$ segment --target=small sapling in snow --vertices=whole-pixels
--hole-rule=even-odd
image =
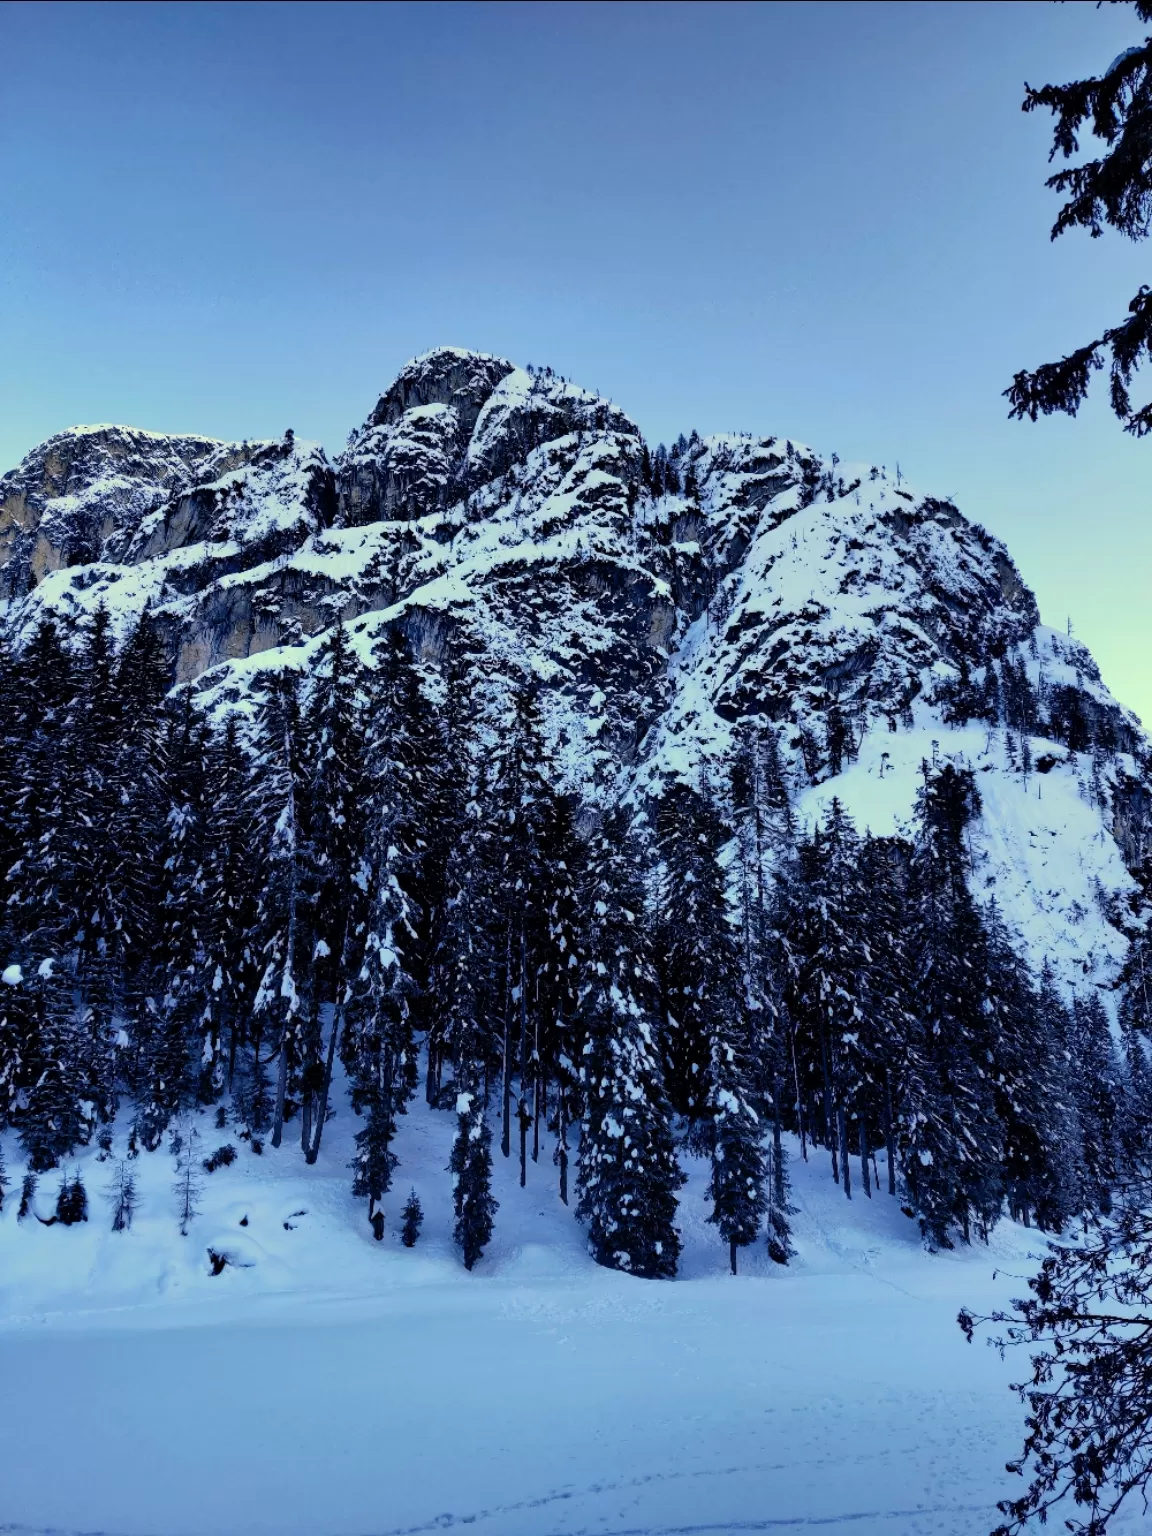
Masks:
[[[23,1221],[30,1212],[32,1201],[35,1195],[37,1181],[34,1173],[27,1173],[23,1179],[20,1202],[17,1213],[17,1221]]]
[[[401,1239],[405,1247],[414,1247],[418,1239],[424,1217],[422,1207],[414,1188],[403,1210],[403,1224],[401,1234]]]
[[[118,1166],[116,1178],[111,1189],[111,1199],[113,1210],[112,1230],[117,1233],[130,1229],[137,1204],[135,1178],[126,1161],[121,1161]]]
[[[88,1206],[87,1195],[78,1172],[70,1180],[65,1176],[57,1196],[55,1219],[62,1224],[68,1226],[88,1221]]]

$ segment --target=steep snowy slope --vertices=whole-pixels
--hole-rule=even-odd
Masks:
[[[333,622],[346,622],[365,656],[382,628],[400,622],[432,666],[452,647],[468,657],[476,699],[499,729],[501,696],[517,678],[536,678],[562,778],[591,805],[656,792],[668,776],[704,777],[723,795],[734,734],[749,727],[775,730],[800,804],[813,812],[835,791],[862,823],[890,832],[910,816],[922,760],[954,758],[978,768],[984,810],[977,832],[981,894],[996,896],[1035,962],[1057,956],[1065,982],[1112,981],[1145,862],[1150,810],[1148,745],[1135,718],[1111,699],[1084,647],[1039,625],[1035,602],[1001,544],[946,501],[920,495],[876,466],[839,464],[787,440],[741,436],[682,439],[670,453],[650,449],[618,407],[545,371],[529,373],[504,360],[445,347],[409,363],[332,465],[318,448],[293,442],[228,445],[117,428],[75,429],[45,443],[0,483],[0,573],[9,629],[19,641],[50,611],[69,619],[105,605],[123,632],[147,606],[170,634],[174,674],[223,703],[242,697],[256,671],[286,663],[307,668]]]

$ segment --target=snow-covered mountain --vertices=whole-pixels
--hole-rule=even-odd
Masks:
[[[976,770],[983,810],[973,836],[977,895],[995,896],[1035,965],[1052,958],[1066,981],[1109,986],[1121,962],[1145,864],[1152,803],[1152,757],[1138,721],[1109,695],[1085,646],[1040,624],[1035,601],[1003,546],[948,501],[920,494],[878,466],[845,464],[789,440],[741,435],[681,438],[671,450],[652,449],[617,406],[551,373],[447,347],[408,363],[334,462],[317,445],[294,440],[230,443],[109,426],[73,428],[49,439],[0,481],[0,614],[17,644],[50,612],[66,622],[105,606],[122,634],[149,608],[169,637],[174,678],[225,707],[267,666],[309,666],[330,626],[343,620],[365,656],[384,627],[400,623],[432,669],[453,637],[465,640],[477,696],[493,697],[508,680],[531,675],[542,685],[543,714],[565,785],[592,808],[651,793],[673,776],[725,790],[732,741],[742,722],[775,723],[803,815],[836,793],[860,822],[887,833],[908,819],[922,759],[962,759]]]

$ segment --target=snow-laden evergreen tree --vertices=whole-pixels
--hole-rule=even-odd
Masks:
[[[56,846],[65,905],[73,920],[65,941],[75,949],[78,985],[98,1051],[109,1032],[121,978],[122,946],[129,918],[120,841],[123,808],[120,775],[123,711],[115,674],[115,655],[107,611],[99,608],[79,660],[79,687],[63,742],[66,770],[60,785],[61,807]],[[100,1082],[104,1112],[111,1111],[112,1082]]]
[[[74,1171],[70,1178],[67,1174],[62,1181],[58,1194],[55,1209],[55,1220],[66,1226],[75,1225],[88,1220],[88,1205],[87,1194],[78,1171]]]
[[[738,1249],[755,1243],[769,1205],[766,1183],[767,1170],[762,1125],[753,1104],[751,1055],[746,1019],[735,1015],[727,1028],[714,1031],[711,1040],[708,1105],[711,1115],[712,1168],[708,1192],[714,1206],[707,1220],[716,1224],[723,1240],[728,1244],[731,1272],[736,1274]],[[737,1009],[742,1005],[738,994],[734,995]]]
[[[113,1213],[112,1228],[113,1232],[124,1232],[130,1229],[136,1210],[138,1201],[134,1174],[126,1161],[121,1160],[117,1165],[109,1195]]]
[[[252,1051],[259,1057],[263,1042],[274,1051],[277,1064],[272,1117],[271,1145],[280,1146],[287,1109],[289,1084],[301,1064],[310,1005],[310,914],[306,909],[310,857],[308,787],[300,720],[300,690],[298,673],[287,671],[270,676],[260,705],[258,766],[252,781],[251,818],[264,877],[256,914],[256,945],[263,968],[252,1009],[256,1022]]]
[[[465,1268],[472,1269],[490,1240],[498,1205],[491,1192],[492,1162],[491,1146],[492,1138],[480,1072],[472,1060],[462,1060],[455,1075],[458,1124],[449,1166],[453,1181],[453,1195],[455,1215],[454,1238],[461,1250]]]
[[[430,1105],[451,1106],[443,1101],[445,1069],[451,1070],[453,1051],[447,1031],[450,1011],[441,1006],[441,967],[452,964],[451,932],[458,931],[457,899],[463,878],[471,888],[480,877],[482,858],[475,815],[468,810],[473,800],[472,717],[468,683],[468,659],[462,643],[449,646],[442,672],[437,718],[441,755],[440,772],[434,777],[428,807],[425,851],[422,859],[424,902],[420,916],[419,975],[421,994],[417,1000],[420,1023],[426,1035],[426,1100]]]
[[[712,1038],[725,1000],[713,997],[711,984],[716,960],[722,972],[733,969],[733,940],[728,919],[726,896],[716,857],[727,840],[718,817],[709,803],[688,785],[678,781],[667,786],[656,812],[656,849],[662,864],[655,929],[656,961],[662,996],[666,1087],[675,1110],[697,1124],[707,1121]]]
[[[689,786],[679,783],[667,787],[657,812],[657,841],[662,864],[659,923],[661,980],[668,1041],[666,1055],[680,1098],[672,1103],[696,1122],[696,1141],[708,1149],[712,1164],[710,1217],[728,1245],[732,1270],[736,1270],[738,1249],[755,1241],[768,1205],[766,1189],[765,1127],[756,1109],[762,1074],[755,1052],[739,940],[730,918],[725,878],[718,859],[730,836],[713,806]]]
[[[850,1198],[852,1191],[849,1128],[866,1116],[871,1086],[870,1022],[867,1005],[871,956],[866,934],[866,902],[860,876],[862,854],[860,839],[838,800],[832,799],[821,827],[800,849],[799,871],[804,887],[799,914],[800,925],[791,940],[797,968],[790,1007],[796,1028],[796,1047],[811,1098],[819,1108],[816,1124],[820,1139],[830,1153],[833,1174]]]
[[[200,1134],[193,1117],[187,1117],[172,1135],[171,1148],[176,1164],[176,1176],[173,1186],[181,1235],[187,1236],[190,1225],[198,1213],[202,1186],[199,1155]]]
[[[334,1060],[354,981],[363,961],[372,868],[368,839],[371,783],[367,760],[364,681],[342,624],[334,628],[314,683],[305,727],[310,761],[311,857],[309,900],[313,909],[311,1007],[303,1042],[301,1140],[308,1162],[316,1161],[328,1110]],[[330,1013],[326,1048],[322,1036],[321,1009]],[[382,728],[389,736],[396,732],[396,720],[387,713]],[[377,754],[376,771],[387,774],[392,767]]]
[[[18,1108],[21,1094],[28,1086],[30,1065],[33,1053],[34,1008],[21,965],[14,963],[5,965],[0,975],[0,1135],[9,1127]]]
[[[899,1108],[899,1141],[905,1193],[930,1247],[949,1246],[957,1228],[967,1241],[974,1226],[983,1233],[997,1220],[1003,1201],[1003,1132],[996,1112],[989,1066],[992,1060],[990,1030],[983,1004],[986,993],[986,947],[982,925],[966,884],[967,856],[964,830],[980,805],[971,772],[947,764],[936,773],[926,768],[917,804],[917,826],[912,870],[910,956],[915,1021]]]
[[[35,982],[34,1043],[28,1067],[26,1101],[19,1120],[20,1142],[32,1171],[41,1172],[56,1166],[63,1158],[90,1139],[96,1124],[96,1106],[91,1096],[92,1067],[91,1050],[92,1043],[71,971],[63,963],[47,960],[41,963]]]
[[[63,647],[56,625],[47,619],[40,624],[20,659],[13,689],[11,730],[14,747],[10,765],[14,793],[4,817],[10,860],[2,870],[6,885],[5,913],[16,930],[41,946],[64,943],[69,920],[62,889],[60,822],[63,816],[68,765],[63,748],[77,690],[72,654]]]
[[[413,1188],[403,1210],[403,1222],[401,1234],[402,1243],[407,1247],[414,1247],[418,1239],[424,1215],[420,1200]]]
[[[204,915],[205,822],[202,725],[186,695],[169,721],[163,749],[163,777],[146,791],[149,799],[162,794],[168,813],[152,834],[157,869],[152,882],[149,918],[134,920],[144,952],[133,964],[123,998],[132,1049],[127,1077],[134,1096],[134,1127],[141,1146],[154,1151],[173,1118],[198,1099],[208,1102],[221,1087],[217,1057],[210,1038],[202,1042],[197,1025],[198,987],[204,963],[201,927]]]
[[[1080,1099],[1072,1079],[1084,1069],[1075,1056],[1076,1039],[1074,1019],[1060,991],[1049,963],[1042,968],[1036,1002],[1039,1019],[1037,1047],[1044,1052],[1045,1067],[1022,1067],[1019,1074],[1034,1095],[1043,1089],[1045,1075],[1051,1084],[1048,1101],[1039,1111],[1041,1153],[1034,1205],[1036,1223],[1043,1229],[1060,1233],[1093,1204],[1084,1181],[1084,1129],[1080,1117]]]
[[[120,905],[119,963],[123,971],[123,990],[130,996],[151,988],[157,958],[164,967],[165,936],[158,931],[157,892],[169,852],[165,839],[174,803],[185,812],[193,799],[200,755],[199,724],[187,699],[174,721],[164,707],[172,672],[162,635],[149,614],[145,613],[127,640],[117,662],[114,686],[120,735],[109,768],[111,798],[116,808],[112,836],[119,862]],[[185,755],[178,782],[171,776],[169,754],[175,740]],[[180,936],[187,945],[194,945],[194,936]]]
[[[543,1001],[536,983],[550,951],[549,915],[551,888],[547,842],[555,821],[555,804],[535,685],[529,683],[513,685],[509,702],[510,719],[500,727],[487,755],[480,791],[481,815],[491,829],[493,923],[501,964],[501,1151],[506,1158],[511,1152],[511,1128],[514,1098],[527,1103],[539,1095],[539,1059],[534,1049],[541,1030],[539,1012]],[[522,1124],[522,1164],[528,1127]]]
[[[622,813],[608,816],[589,845],[580,893],[581,912],[579,1021],[585,1036],[581,1072],[585,1108],[577,1189],[577,1214],[588,1228],[590,1249],[598,1263],[651,1279],[674,1276],[681,1244],[676,1226],[676,1191],[684,1181],[675,1155],[671,1108],[664,1091],[659,1041],[659,994],[645,928],[644,899],[637,854]]]
[[[770,1253],[776,1262],[786,1263],[791,1254],[789,1179],[782,1130],[793,1077],[794,1037],[786,994],[790,960],[781,930],[776,922],[773,871],[791,858],[795,831],[776,730],[754,721],[744,723],[737,733],[731,779],[731,795],[736,832],[745,991],[759,1070],[757,1101],[762,1113],[771,1120],[772,1142],[768,1182],[768,1238]]]
[[[76,1040],[75,1061],[60,1070],[84,1078],[85,1112],[108,1120],[116,1110],[118,1072],[112,1015],[123,990],[128,913],[118,831],[125,806],[115,767],[122,740],[120,707],[115,684],[115,658],[107,614],[101,608],[80,643],[76,662],[61,665],[69,690],[62,695],[60,679],[45,680],[46,709],[37,709],[21,766],[22,787],[16,815],[21,856],[9,871],[9,908],[19,914],[26,941],[56,960],[56,993],[66,970],[73,977],[73,996],[53,1002],[58,1039],[67,1033]],[[27,663],[31,675],[59,660],[59,644],[50,627],[42,627]]]
[[[413,957],[418,945],[418,916],[427,821],[438,764],[439,739],[404,635],[397,628],[385,636],[370,697],[371,726],[366,749],[367,772],[373,795],[367,821],[364,873],[366,897],[361,966],[348,995],[345,1052],[354,1106],[366,1119],[357,1135],[354,1192],[368,1198],[370,1216],[391,1185],[397,1116],[404,1112],[417,1086],[417,1057],[411,1003],[417,989]]]
[[[271,1107],[263,1063],[256,1048],[256,1031],[263,1021],[251,1018],[250,1003],[262,972],[256,916],[262,871],[253,823],[253,809],[257,798],[250,788],[249,768],[234,715],[219,729],[205,732],[202,799],[204,818],[200,929],[201,961],[193,986],[201,1062],[214,1081],[221,1076],[244,1122],[259,1134],[267,1125]]]
[[[985,933],[985,1013],[992,1042],[994,1095],[1003,1135],[1004,1184],[1009,1209],[1014,1219],[1059,1232],[1081,1207],[1082,1148],[1077,1107],[1071,1081],[1070,1021],[1047,969],[1037,992],[1026,967],[1012,949],[999,909],[993,904],[982,914]]]
[[[447,895],[434,971],[437,1036],[452,1065],[452,1095],[458,1123],[450,1161],[455,1218],[454,1237],[470,1270],[491,1238],[497,1203],[491,1193],[492,1168],[489,1085],[500,1064],[499,1033],[494,1017],[498,1010],[496,937],[487,919],[489,903],[486,882],[486,839],[476,800],[468,800],[446,871]]]
[[[916,1055],[922,1040],[920,1027],[915,1015],[909,941],[911,926],[910,891],[912,848],[900,837],[865,837],[861,851],[860,879],[867,896],[867,939],[869,960],[864,1038],[868,1061],[866,1079],[858,1088],[858,1099],[866,1112],[860,1128],[885,1151],[887,1193],[895,1197],[898,1189],[897,1169],[896,1106],[903,1101],[905,1068],[924,1070]]]
[[[547,879],[533,974],[533,1001],[528,1059],[529,1095],[526,1102],[531,1115],[532,1159],[537,1161],[550,1098],[553,1103],[553,1123],[557,1134],[556,1161],[559,1165],[566,1156],[567,1131],[579,1093],[577,1078],[582,1032],[577,1006],[579,975],[577,954],[581,916],[580,899],[585,843],[576,833],[577,807],[571,797],[553,792],[545,800],[541,817],[540,846]],[[561,1196],[566,1199],[565,1178],[561,1178]]]
[[[1070,1087],[1075,1098],[1082,1143],[1079,1181],[1085,1209],[1107,1214],[1112,1204],[1112,1192],[1121,1180],[1123,1170],[1121,1140],[1122,1108],[1122,1073],[1106,1011],[1097,993],[1078,995],[1073,1002],[1070,1038]]]

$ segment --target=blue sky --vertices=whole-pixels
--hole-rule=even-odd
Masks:
[[[1048,123],[1019,111],[1022,86],[1098,71],[1140,34],[1130,6],[1000,4],[10,5],[0,6],[0,467],[66,424],[110,420],[238,438],[294,430],[338,448],[408,356],[445,341],[546,364],[615,398],[655,440],[692,429],[781,432],[846,457],[900,465],[916,486],[948,495],[1007,542],[1050,623],[1074,622],[1116,692],[1152,722],[1151,445],[1131,442],[1098,404],[1073,421],[1009,424],[1000,394],[1016,369],[1055,357],[1117,318],[1152,266],[1152,250],[1113,239],[1047,241],[1057,204],[1045,188]]]

